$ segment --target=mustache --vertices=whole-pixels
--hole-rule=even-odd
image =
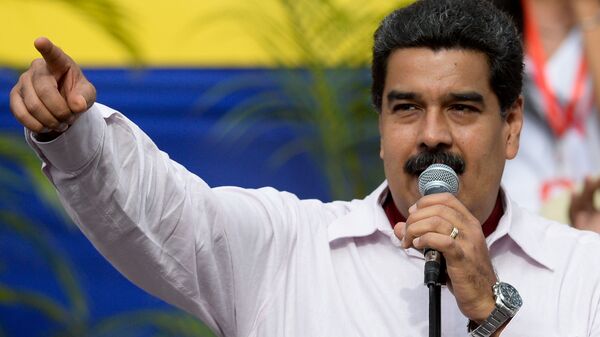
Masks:
[[[418,176],[428,167],[433,164],[444,164],[449,166],[455,171],[458,176],[465,172],[465,161],[461,156],[447,151],[439,150],[426,150],[411,157],[405,162],[404,170],[408,175]]]

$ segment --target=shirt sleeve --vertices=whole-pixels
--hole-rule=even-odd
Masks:
[[[66,210],[92,244],[126,277],[145,290],[199,317],[218,334],[224,336],[238,335],[240,327],[248,326],[277,285],[296,236],[292,220],[298,201],[295,196],[269,188],[254,190],[227,187],[212,189],[202,180],[168,157],[139,128],[120,113],[100,104],[96,104],[82,116],[64,134],[50,142],[38,142],[28,131],[25,138],[43,161],[43,171],[54,185]]]

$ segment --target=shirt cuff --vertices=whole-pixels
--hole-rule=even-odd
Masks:
[[[75,122],[60,136],[48,142],[42,142],[37,140],[32,132],[28,132],[27,136],[30,144],[37,149],[47,163],[61,171],[69,173],[77,172],[90,162],[102,145],[106,124],[103,117],[101,109],[102,105],[94,104],[89,110],[81,114]]]

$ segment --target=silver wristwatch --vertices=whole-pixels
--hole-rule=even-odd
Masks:
[[[469,333],[471,337],[489,337],[501,326],[509,319],[514,316],[522,305],[522,300],[518,292],[514,287],[507,283],[501,282],[496,282],[493,286],[493,291],[495,299],[496,305],[489,317],[480,325]]]

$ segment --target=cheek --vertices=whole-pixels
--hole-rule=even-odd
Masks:
[[[397,153],[398,150],[396,145],[396,141],[392,133],[388,131],[383,134],[380,141],[380,157],[383,161],[385,166],[389,167],[396,161]]]
[[[419,134],[420,131],[416,123],[408,124],[396,122],[391,118],[384,118],[380,127],[381,134],[380,143],[380,156],[383,160],[385,165],[388,169],[393,169],[396,171],[404,166],[404,162],[412,155],[415,153],[420,139]]]
[[[506,155],[506,140],[498,130],[490,129],[483,129],[472,133],[467,137],[462,138],[458,145],[465,160],[467,165],[467,169],[471,168],[479,176],[486,176],[493,173],[498,165],[504,162]],[[484,137],[480,135],[489,135]]]
[[[407,143],[406,137],[402,137],[402,133],[397,130],[388,130],[381,139],[380,157],[384,160],[389,160],[393,159],[394,161],[398,160],[398,157],[401,156],[406,147]]]

